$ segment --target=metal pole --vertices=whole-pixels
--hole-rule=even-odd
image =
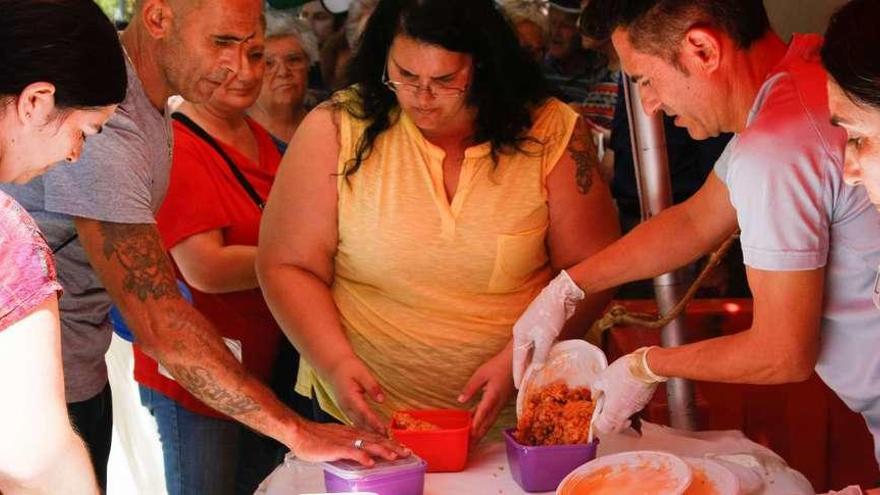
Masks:
[[[638,85],[623,75],[635,170],[643,222],[672,205],[672,192],[662,115],[658,112],[652,116],[646,115],[641,104]],[[693,383],[681,378],[671,378],[667,383],[667,398],[671,427],[695,431],[697,427]],[[661,314],[666,314],[686,292],[688,285],[687,278],[679,271],[658,275],[654,280],[655,297]],[[686,344],[684,315],[680,315],[661,330],[661,345],[666,348]]]

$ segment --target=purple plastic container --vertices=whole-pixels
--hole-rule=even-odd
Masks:
[[[528,446],[519,444],[513,436],[515,429],[506,429],[504,433],[508,461],[512,477],[527,492],[539,492],[554,491],[565,477],[576,468],[595,458],[599,441],[595,438],[591,444],[548,446]]]
[[[392,461],[377,461],[373,467],[366,467],[356,462],[346,460],[323,463],[325,486],[326,491],[330,493],[373,492],[379,495],[423,495],[425,475],[427,464],[419,457],[413,455],[408,457]]]

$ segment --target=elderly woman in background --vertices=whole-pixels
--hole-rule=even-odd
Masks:
[[[266,14],[265,73],[260,94],[253,106],[248,110],[249,116],[268,131],[281,154],[285,152],[287,145],[300,123],[307,113],[307,88],[309,66],[318,59],[317,42],[307,23],[281,11],[269,10]]]
[[[543,64],[546,53],[549,27],[546,13],[542,10],[540,2],[533,0],[503,0],[498,3],[515,29],[521,47],[539,64]]]

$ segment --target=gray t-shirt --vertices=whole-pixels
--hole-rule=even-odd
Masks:
[[[2,189],[19,201],[35,219],[55,254],[58,278],[65,291],[60,301],[62,332],[62,350],[67,402],[78,402],[92,398],[107,385],[107,372],[104,357],[111,339],[111,328],[108,318],[111,300],[89,263],[78,239],[73,239],[75,232],[72,217],[79,217],[117,223],[152,224],[166,192],[171,163],[171,139],[170,120],[151,104],[135,71],[129,62],[127,97],[104,127],[102,134],[89,137],[79,160],[75,164],[62,163],[44,175],[23,186],[2,185]]]
[[[844,132],[831,126],[827,101],[826,76],[816,55],[822,39],[817,36],[796,36],[785,58],[769,77],[761,89],[751,112],[746,129],[730,142],[716,165],[715,173],[727,186],[742,232],[743,261],[750,267],[772,271],[790,271],[826,268],[820,351],[816,372],[850,408],[863,414],[875,440],[875,456],[880,459],[880,313],[872,302],[875,274],[880,258],[880,215],[871,204],[864,189],[848,186],[843,179],[843,157],[846,137]]]

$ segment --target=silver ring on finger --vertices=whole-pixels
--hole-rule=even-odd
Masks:
[[[361,438],[357,438],[353,443],[354,448],[359,450],[363,449],[365,444],[365,440]]]

